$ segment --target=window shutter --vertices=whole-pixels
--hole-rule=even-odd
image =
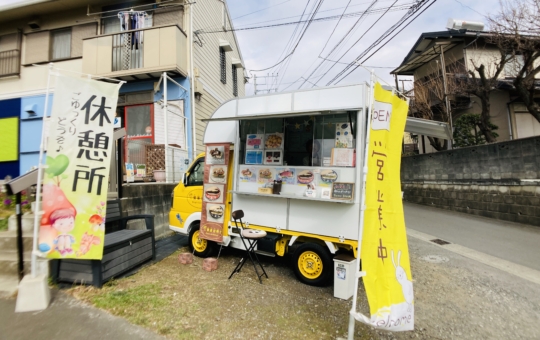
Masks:
[[[83,50],[83,39],[85,38],[92,37],[97,35],[97,22],[88,24],[73,26],[72,30],[71,53],[71,57],[81,57]]]
[[[27,34],[26,39],[25,64],[31,64],[36,63],[45,62],[49,61],[50,31],[42,31],[44,32],[39,32]]]
[[[222,48],[220,48],[220,61],[221,75],[221,79],[220,79],[223,84],[226,84],[226,57],[225,50]]]

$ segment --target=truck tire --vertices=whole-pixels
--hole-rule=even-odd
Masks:
[[[214,242],[199,238],[200,232],[200,226],[197,222],[191,229],[189,235],[189,247],[191,252],[195,255],[199,257],[206,258],[211,256],[215,253],[216,245]]]
[[[322,246],[315,243],[304,243],[299,245],[293,255],[293,268],[295,275],[299,281],[308,285],[317,286],[324,286],[328,284],[333,275],[333,264],[332,257],[329,251]]]

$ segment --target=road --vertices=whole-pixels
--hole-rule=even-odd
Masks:
[[[408,230],[420,232],[448,242],[522,266],[540,271],[540,227],[529,226],[511,222],[487,218],[404,202],[404,206],[406,225]]]

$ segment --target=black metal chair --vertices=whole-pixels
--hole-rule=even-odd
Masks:
[[[251,261],[257,274],[259,280],[262,285],[262,275],[266,276],[267,279],[268,276],[260,262],[255,251],[256,246],[259,239],[263,238],[267,235],[265,231],[245,228],[241,218],[245,216],[242,210],[238,210],[231,213],[234,220],[238,232],[246,250],[246,255],[242,258],[233,271],[229,277],[229,279],[236,273],[240,271],[247,260],[248,256]],[[257,263],[261,270],[262,270],[262,274],[259,274]]]

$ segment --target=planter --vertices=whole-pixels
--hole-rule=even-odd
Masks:
[[[157,182],[165,182],[166,178],[166,175],[165,170],[153,170],[154,178],[156,181]]]

